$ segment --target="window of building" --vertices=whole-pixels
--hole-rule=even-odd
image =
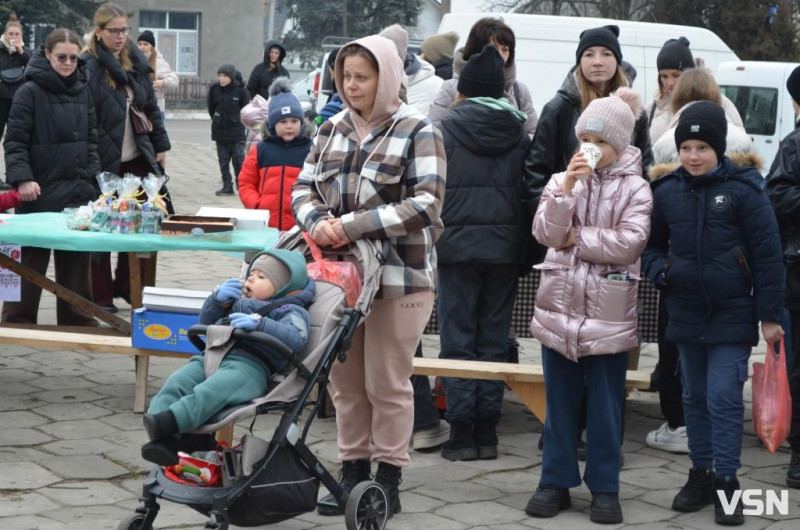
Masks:
[[[176,73],[184,75],[196,75],[198,68],[198,35],[199,13],[150,11],[141,10],[139,14],[140,31],[149,30],[154,33],[156,41],[156,47]]]

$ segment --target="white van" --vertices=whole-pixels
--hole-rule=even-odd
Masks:
[[[438,32],[456,31],[459,36],[458,49],[464,45],[472,25],[479,19],[485,17],[501,18],[515,33],[516,49],[517,79],[527,85],[531,92],[537,113],[556,94],[569,70],[576,64],[575,55],[581,32],[587,29],[612,24],[619,26],[623,60],[633,65],[638,73],[633,86],[641,95],[643,105],[650,101],[658,86],[656,60],[658,53],[666,40],[683,36],[690,40],[690,48],[694,56],[703,58],[713,72],[722,61],[738,61],[738,57],[718,36],[709,30],[697,27],[596,18],[500,13],[488,13],[454,14],[444,15]]]
[[[767,172],[779,148],[781,140],[795,128],[795,116],[792,104],[792,99],[786,88],[786,80],[799,63],[741,61],[720,63],[716,71],[715,77],[723,92],[737,107],[744,123],[746,131],[753,138],[756,149],[764,158],[763,175]]]

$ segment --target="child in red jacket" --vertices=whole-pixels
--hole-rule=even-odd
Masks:
[[[269,226],[285,232],[296,224],[292,214],[291,199],[291,191],[311,147],[310,136],[313,132],[313,125],[303,122],[304,115],[299,101],[291,91],[291,84],[288,78],[283,77],[275,80],[271,86],[266,127],[267,131],[262,141],[252,147],[247,156],[238,178],[239,195],[244,207],[251,209],[265,209],[270,211]]]

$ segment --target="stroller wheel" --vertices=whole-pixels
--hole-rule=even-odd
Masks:
[[[357,484],[350,493],[347,500],[345,511],[345,522],[347,530],[384,530],[388,517],[388,502],[387,495],[382,486],[374,481],[364,481]]]
[[[117,530],[152,530],[151,524],[146,527],[143,526],[145,519],[145,515],[140,513],[134,513],[129,516],[118,524]]]

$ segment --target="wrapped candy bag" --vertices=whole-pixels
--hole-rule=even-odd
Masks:
[[[141,182],[140,178],[130,174],[126,174],[120,181],[118,188],[118,198],[112,203],[111,222],[111,230],[113,233],[128,234],[134,234],[138,232],[141,226],[142,218],[142,208],[141,204],[137,198]]]
[[[67,215],[66,223],[68,229],[75,230],[89,230],[93,214],[93,203],[90,202],[89,204],[81,206],[77,208],[70,208],[63,210]]]
[[[118,176],[110,172],[102,172],[96,176],[101,192],[101,196],[92,203],[92,214],[88,230],[100,232],[109,232],[111,229],[111,216],[112,204],[119,180]]]
[[[142,210],[141,233],[156,234],[160,232],[161,221],[167,216],[167,206],[165,201],[159,192],[167,179],[151,174],[142,180],[142,186],[147,196],[147,200],[142,205]]]

